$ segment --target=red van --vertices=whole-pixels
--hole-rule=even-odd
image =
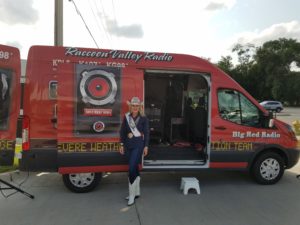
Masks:
[[[20,75],[21,71],[20,58],[20,54],[18,49],[10,46],[0,45],[0,166],[9,166],[13,164],[15,144],[16,138],[17,126],[17,122],[19,114],[20,108],[20,94],[21,90],[20,83]]]
[[[164,170],[194,170],[214,168],[248,170],[257,182],[263,184],[275,184],[282,176],[285,169],[290,168],[298,162],[299,154],[297,147],[297,140],[290,125],[275,119],[233,79],[210,62],[194,56],[178,54],[64,47],[34,46],[29,51],[23,100],[24,104],[23,135],[23,155],[20,167],[34,171],[57,171],[62,174],[65,185],[71,190],[77,192],[86,192],[95,188],[101,178],[101,172],[127,171],[127,163],[125,157],[119,154],[119,134],[120,124],[128,108],[126,102],[134,96],[143,99],[145,112],[150,122],[150,144],[149,155],[143,159],[143,170],[151,171]]]

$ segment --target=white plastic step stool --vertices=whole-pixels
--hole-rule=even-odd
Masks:
[[[199,193],[200,195],[200,187],[198,179],[194,177],[182,177],[181,179],[181,183],[180,190],[183,190],[184,195],[187,195],[190,188],[191,189],[195,189],[198,195]]]

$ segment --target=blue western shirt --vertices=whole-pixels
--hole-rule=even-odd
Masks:
[[[120,134],[121,142],[124,143],[126,149],[127,148],[131,148],[136,147],[137,144],[142,144],[144,148],[149,146],[149,122],[147,118],[147,117],[139,115],[133,120],[136,121],[137,121],[138,118],[138,123],[137,122],[136,127],[142,135],[141,137],[136,137],[128,138],[128,134],[132,132],[128,124],[126,117],[124,115],[123,121],[121,127]]]

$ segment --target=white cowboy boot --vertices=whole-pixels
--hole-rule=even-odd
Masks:
[[[129,181],[129,196],[127,205],[130,206],[134,204],[135,203],[135,199],[136,187],[137,181],[135,178],[135,181],[131,184]]]
[[[135,198],[139,198],[140,196],[140,176],[137,176],[136,179],[137,184],[136,185],[136,189]],[[129,196],[128,196],[124,199],[129,200]]]

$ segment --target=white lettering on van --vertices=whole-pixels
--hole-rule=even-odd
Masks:
[[[110,54],[113,60],[114,59],[123,59],[135,61],[137,63],[143,56],[143,54],[141,54],[135,53],[131,51],[123,52],[116,50],[112,50],[111,52],[110,50]]]
[[[133,61],[133,62],[137,63],[142,60],[149,61],[171,62],[173,60],[173,56],[167,53],[163,53],[143,52],[144,53],[138,52],[130,51],[112,50],[108,52],[97,50],[83,50],[76,48],[69,47],[65,48],[65,56],[75,56],[79,57],[98,58],[107,58]]]
[[[244,133],[237,131],[233,131],[232,133],[232,137],[239,138],[244,138],[245,137],[245,133]]]
[[[65,48],[65,55],[68,56],[72,56],[89,57],[104,58],[108,58],[109,56],[108,52],[94,51],[78,50],[80,49],[76,48],[68,47],[69,48]]]
[[[54,67],[58,66],[58,64],[64,63],[64,60],[62,59],[54,59],[52,60],[52,64]]]
[[[260,133],[259,132],[255,132],[247,131],[246,133],[246,137],[251,137],[249,138],[253,137],[252,138],[256,137],[259,138],[260,137]]]
[[[128,64],[116,62],[108,62],[107,61],[106,66],[111,67],[115,67],[124,68],[127,66],[125,65],[129,65]]]
[[[6,51],[0,51],[0,59],[4,59],[8,60],[10,56],[11,55],[13,54]]]
[[[80,61],[79,59],[79,64],[92,65],[98,65],[98,62],[94,61]]]
[[[168,61],[168,62],[172,61],[173,58],[174,57],[168,54],[169,53],[159,54],[149,52],[147,52],[144,57],[144,60],[159,61]]]
[[[270,132],[272,133],[268,132],[262,132],[261,135],[262,138],[280,138],[280,134],[279,134],[276,132]]]
[[[243,139],[244,138],[280,138],[280,134],[274,131],[272,132],[268,132],[264,131],[260,132],[256,132],[246,131],[248,132],[233,131],[232,133],[232,137],[235,138],[239,138]]]

